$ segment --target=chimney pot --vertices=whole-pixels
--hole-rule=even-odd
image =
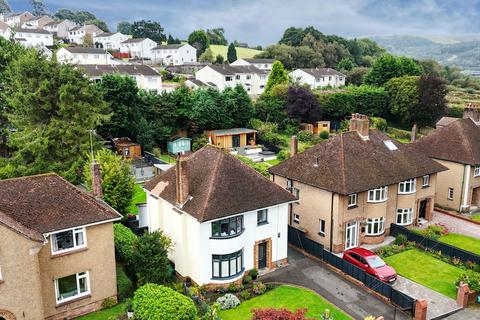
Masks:
[[[100,165],[96,162],[95,158],[92,163],[91,170],[93,171],[91,172],[92,178],[92,194],[97,198],[103,198],[102,183],[101,178]]]
[[[179,206],[183,206],[187,200],[189,195],[189,183],[188,178],[187,165],[186,156],[180,153],[177,158],[176,167],[176,204]]]
[[[291,137],[290,156],[291,157],[295,156],[298,152],[298,142],[296,134]]]
[[[349,127],[349,131],[357,131],[360,136],[364,139],[367,140],[369,135],[369,117],[365,115],[356,113],[355,112],[352,116],[350,120]]]

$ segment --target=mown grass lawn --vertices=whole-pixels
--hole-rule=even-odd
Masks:
[[[298,309],[305,308],[309,309],[305,316],[315,319],[320,319],[325,309],[330,309],[332,317],[336,320],[353,319],[342,311],[335,307],[320,296],[313,292],[305,289],[283,285],[260,296],[253,298],[242,303],[237,308],[220,312],[220,318],[223,320],[250,320],[252,316],[252,309],[265,308],[285,308],[294,311]]]
[[[128,213],[132,214],[136,214],[138,213],[138,209],[136,205],[137,204],[142,203],[146,203],[146,194],[143,189],[143,185],[139,184],[135,184],[134,188],[134,192],[130,206],[128,208]]]
[[[472,218],[474,220],[480,222],[480,214],[475,214],[477,215],[473,215]]]
[[[252,58],[256,55],[263,52],[255,49],[236,47],[237,57],[238,58]],[[223,56],[226,60],[227,56],[227,52],[228,46],[218,45],[210,45],[210,49],[212,50],[213,54],[214,58],[215,57],[219,54]]]
[[[462,249],[471,252],[475,253],[480,255],[480,239],[475,238],[459,234],[451,233],[450,234],[442,236],[438,240],[442,242]]]
[[[456,288],[454,282],[463,272],[461,269],[433,257],[424,252],[416,249],[412,249],[383,259],[398,272],[397,273],[404,277],[445,295],[453,299],[456,299]]]
[[[113,307],[108,309],[98,311],[84,316],[79,318],[76,319],[78,320],[107,320],[111,317],[115,317],[115,318],[125,313],[125,303],[120,303]]]

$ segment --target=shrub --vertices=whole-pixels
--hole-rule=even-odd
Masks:
[[[216,301],[219,305],[222,310],[226,310],[235,308],[236,307],[241,303],[239,299],[234,295],[229,293],[228,293],[223,296],[218,298]]]
[[[128,264],[132,263],[133,250],[133,246],[135,242],[138,238],[131,230],[120,223],[114,223],[114,237],[115,251],[118,259]]]
[[[125,274],[124,269],[119,266],[118,265],[116,271],[117,279],[117,283],[119,300],[122,301],[132,296],[133,290],[133,284],[129,277]]]
[[[103,300],[101,305],[101,309],[107,309],[111,308],[117,304],[116,300],[112,297],[110,297]]]
[[[252,320],[308,320],[305,318],[305,314],[307,311],[307,309],[299,309],[294,312],[288,310],[283,308],[281,309],[267,308],[269,309],[253,309],[253,315]]]
[[[135,292],[133,300],[133,310],[135,314],[135,319],[140,320],[192,320],[197,318],[197,310],[192,300],[170,288],[160,285],[150,283],[141,287]]]
[[[208,306],[207,310],[201,319],[204,320],[219,320],[219,314],[220,308],[218,304],[216,303],[212,304],[214,305]]]
[[[311,131],[302,130],[297,133],[297,139],[302,142],[311,142],[313,139],[313,133],[309,132]]]
[[[201,294],[201,292],[200,287],[196,286],[192,286],[190,289],[190,294],[193,296],[199,297]]]
[[[400,246],[406,244],[408,240],[407,236],[404,234],[398,234],[394,242],[395,245],[399,245]]]
[[[248,284],[252,282],[252,277],[250,275],[246,275],[243,279],[243,283],[246,284]]]
[[[215,288],[215,292],[217,293],[221,293],[222,294],[226,292],[227,290],[222,286],[218,286]]]
[[[229,283],[228,290],[230,292],[235,292],[239,291],[239,285],[238,287],[235,283],[231,283],[230,285]]]
[[[278,154],[277,155],[277,159],[281,161],[283,161],[289,158],[290,158],[290,152],[286,150],[280,150]]]
[[[202,135],[197,137],[193,140],[192,147],[192,151],[196,151],[207,145],[209,141],[208,136],[204,135]]]
[[[266,285],[259,281],[253,284],[253,286],[252,290],[255,294],[260,295],[266,292]]]
[[[251,294],[248,290],[244,290],[240,292],[240,297],[245,300],[246,300],[250,299],[251,295]]]
[[[424,229],[419,231],[419,233],[430,239],[436,240],[441,236],[447,234],[448,234],[448,229],[445,227],[441,225],[431,225]]]
[[[249,275],[253,278],[251,279],[256,279],[258,276],[258,270],[255,268],[254,268],[250,270]]]
[[[471,291],[472,290],[478,292],[476,293],[480,292],[480,273],[475,272],[471,271],[467,271],[457,278],[455,285],[458,286],[460,285],[460,281],[468,285]]]
[[[387,122],[385,119],[378,117],[371,117],[370,120],[372,129],[373,128],[375,128],[381,131],[386,131],[388,127]]]
[[[323,139],[324,140],[328,139],[329,137],[329,132],[325,130],[324,130],[320,132],[319,137]]]

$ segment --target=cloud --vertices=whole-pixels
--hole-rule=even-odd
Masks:
[[[313,26],[325,33],[351,37],[400,34],[421,35],[454,35],[480,32],[480,0],[455,1],[451,0],[370,0],[327,1],[301,0],[290,1],[282,0],[201,0],[197,1],[189,0],[135,0],[100,1],[95,0],[69,1],[65,0],[44,0],[48,7],[53,11],[63,7],[79,10],[86,10],[94,13],[100,18],[107,21],[114,29],[118,22],[123,20],[132,21],[140,19],[150,19],[160,21],[168,33],[181,38],[186,38],[193,29],[223,27],[229,40],[238,40],[252,45],[273,43],[278,41],[286,28],[292,26]],[[14,9],[29,9],[25,0],[9,1]]]

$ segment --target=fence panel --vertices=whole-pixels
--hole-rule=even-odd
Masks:
[[[323,259],[323,245],[320,244],[310,239],[306,238],[305,239],[305,251],[310,254],[320,259]]]
[[[304,249],[305,245],[305,233],[302,231],[298,229],[291,226],[288,226],[288,242],[299,248]]]
[[[379,293],[385,297],[390,299],[391,295],[391,291],[392,289],[391,285],[387,284],[372,276],[368,274],[365,275],[365,280],[364,284],[369,288]]]
[[[393,288],[391,288],[391,300],[395,305],[399,306],[402,310],[407,311],[411,311],[413,314],[415,299]]]

